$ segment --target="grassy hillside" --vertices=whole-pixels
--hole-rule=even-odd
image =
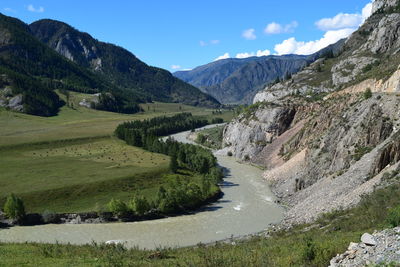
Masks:
[[[36,145],[29,145],[21,147],[10,147],[0,150],[0,167],[2,174],[0,178],[0,204],[4,202],[5,198],[11,191],[23,198],[29,212],[41,212],[48,210],[55,212],[77,212],[92,211],[98,208],[104,208],[111,198],[115,197],[123,199],[128,199],[137,191],[144,195],[151,195],[156,193],[160,185],[164,184],[164,173],[168,173],[169,157],[163,155],[147,152],[135,147],[127,146],[121,141],[109,138],[85,139]]]
[[[55,212],[77,212],[92,211],[96,209],[105,209],[105,205],[113,197],[123,200],[128,200],[136,191],[152,200],[159,187],[169,181],[168,171],[169,157],[126,145],[122,141],[112,138],[114,130],[119,123],[131,120],[138,120],[163,115],[170,115],[182,112],[191,112],[196,115],[209,119],[216,117],[210,110],[183,105],[162,103],[143,104],[144,113],[129,115],[94,110],[80,107],[78,103],[84,98],[88,98],[92,95],[80,93],[71,93],[69,101],[72,107],[64,106],[57,117],[39,117],[0,109],[0,165],[0,207],[6,196],[12,192],[22,197],[26,203],[28,212],[41,212],[48,210]],[[180,175],[200,182],[200,178],[189,172]],[[227,111],[217,116],[227,118],[233,116],[232,112]]]

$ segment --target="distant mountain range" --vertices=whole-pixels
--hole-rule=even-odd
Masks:
[[[51,20],[41,20],[28,25],[17,19],[0,14],[0,91],[4,88],[12,88],[7,91],[7,95],[22,95],[23,112],[37,115],[48,116],[55,115],[62,103],[57,94],[52,91],[56,88],[88,93],[97,93],[102,92],[112,95],[113,104],[122,105],[114,111],[132,110],[126,107],[137,103],[149,101],[178,102],[186,104],[213,107],[219,106],[219,102],[195,87],[176,78],[166,70],[149,66],[141,61],[128,51],[115,45],[101,42],[93,38],[87,33],[81,32],[62,22]],[[0,103],[8,100],[1,99]]]
[[[253,57],[242,59],[231,58],[217,61],[201,66],[189,71],[177,71],[173,75],[199,88],[204,92],[209,94],[224,104],[250,104],[256,93],[264,88],[266,84],[271,83],[278,79],[282,79],[286,76],[297,72],[323,55],[331,53],[338,53],[344,42],[343,40],[314,54],[308,56],[296,55],[274,56]]]

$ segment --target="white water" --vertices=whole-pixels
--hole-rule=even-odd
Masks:
[[[229,173],[221,187],[224,194],[223,198],[194,214],[157,220],[128,223],[88,224],[74,224],[48,225],[21,227],[12,227],[8,229],[0,229],[0,242],[34,242],[83,244],[93,242],[105,242],[111,240],[121,241],[128,247],[138,246],[140,248],[153,249],[159,247],[170,246],[170,247],[195,245],[199,243],[207,243],[237,236],[241,236],[256,233],[265,229],[269,224],[279,222],[283,215],[283,209],[273,202],[274,197],[266,183],[262,179],[262,171],[255,167],[238,163],[231,157],[216,155],[219,165],[227,169]],[[190,143],[186,138],[188,131],[172,136],[178,141]]]

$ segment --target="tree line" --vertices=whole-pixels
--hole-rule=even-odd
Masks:
[[[223,175],[222,171],[217,165],[217,161],[211,151],[196,145],[188,144],[184,144],[170,138],[162,141],[160,137],[187,130],[198,128],[207,125],[208,121],[195,118],[191,113],[183,113],[170,117],[158,117],[142,121],[138,121],[126,122],[119,125],[115,131],[116,136],[130,145],[141,147],[146,150],[171,156],[170,167],[171,172],[175,173],[180,169],[186,169],[202,175],[201,186],[183,179],[177,178],[169,184],[168,188],[160,187],[157,199],[154,203],[150,203],[146,200],[141,198],[135,202],[140,201],[140,207],[145,206],[148,210],[155,209],[162,213],[168,213],[181,210],[195,206],[209,197],[211,192],[211,187],[221,181]],[[118,200],[112,200],[109,205],[110,210],[117,214],[120,214],[129,212],[137,214],[141,214],[141,209],[137,210],[136,206],[131,203],[126,204]]]

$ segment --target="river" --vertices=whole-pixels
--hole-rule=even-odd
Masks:
[[[52,224],[35,226],[13,227],[6,229],[0,229],[0,242],[31,242],[83,244],[93,242],[105,242],[111,240],[117,240],[124,243],[128,247],[137,247],[145,249],[152,249],[160,247],[178,247],[195,245],[199,243],[208,243],[229,238],[257,233],[265,229],[269,224],[280,222],[283,216],[283,209],[278,205],[274,203],[274,197],[268,186],[262,179],[262,170],[252,166],[238,163],[231,157],[216,155],[219,165],[229,171],[221,187],[224,194],[223,198],[194,214],[149,221],[122,223],[94,224]],[[189,132],[183,132],[172,136],[178,141],[188,143],[192,142],[186,138]]]

